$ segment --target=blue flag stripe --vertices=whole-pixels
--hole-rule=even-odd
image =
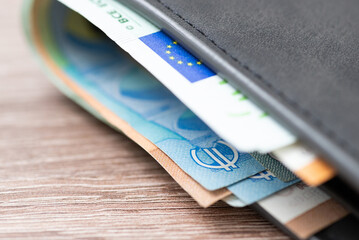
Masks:
[[[199,60],[197,59],[182,47],[175,41],[162,32],[161,31],[139,38],[144,43],[175,69],[181,74],[189,81],[192,83],[199,81],[212,76],[217,75],[212,71]]]

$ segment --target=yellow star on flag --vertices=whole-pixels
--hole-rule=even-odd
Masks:
[[[201,61],[198,61],[197,64],[200,65],[202,64]]]
[[[172,48],[172,46],[171,45],[167,45],[167,48]]]
[[[172,60],[176,59],[172,56],[168,57]]]
[[[177,44],[176,40],[175,42],[174,40],[173,44]]]
[[[193,64],[191,63],[186,64],[189,66],[193,66]]]
[[[183,62],[181,61],[176,62],[179,64],[183,64]]]
[[[166,51],[167,54],[170,54],[172,52],[170,51]]]

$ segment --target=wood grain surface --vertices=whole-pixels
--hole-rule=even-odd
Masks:
[[[53,87],[34,61],[23,36],[21,22],[21,0],[12,0],[7,2],[0,10],[0,211],[0,237],[6,239],[62,239],[66,238],[89,239],[116,238],[129,239],[287,239],[289,238],[249,208],[234,209],[221,202],[207,209],[200,208],[158,164],[155,160],[133,142],[98,121],[66,98]]]

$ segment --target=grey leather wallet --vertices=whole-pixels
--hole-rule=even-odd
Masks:
[[[358,214],[359,170],[359,1],[353,0],[254,0],[250,1],[226,0],[122,0],[125,4],[140,13],[161,28],[214,70],[248,95],[253,100],[308,145],[338,170],[338,177],[322,187],[338,198]],[[320,236],[326,236],[325,232]]]

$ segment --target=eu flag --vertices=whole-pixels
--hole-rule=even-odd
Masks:
[[[199,60],[197,59],[182,47],[169,37],[161,31],[139,38],[144,43],[181,74],[192,83],[196,82],[209,77],[217,75],[207,67]]]

